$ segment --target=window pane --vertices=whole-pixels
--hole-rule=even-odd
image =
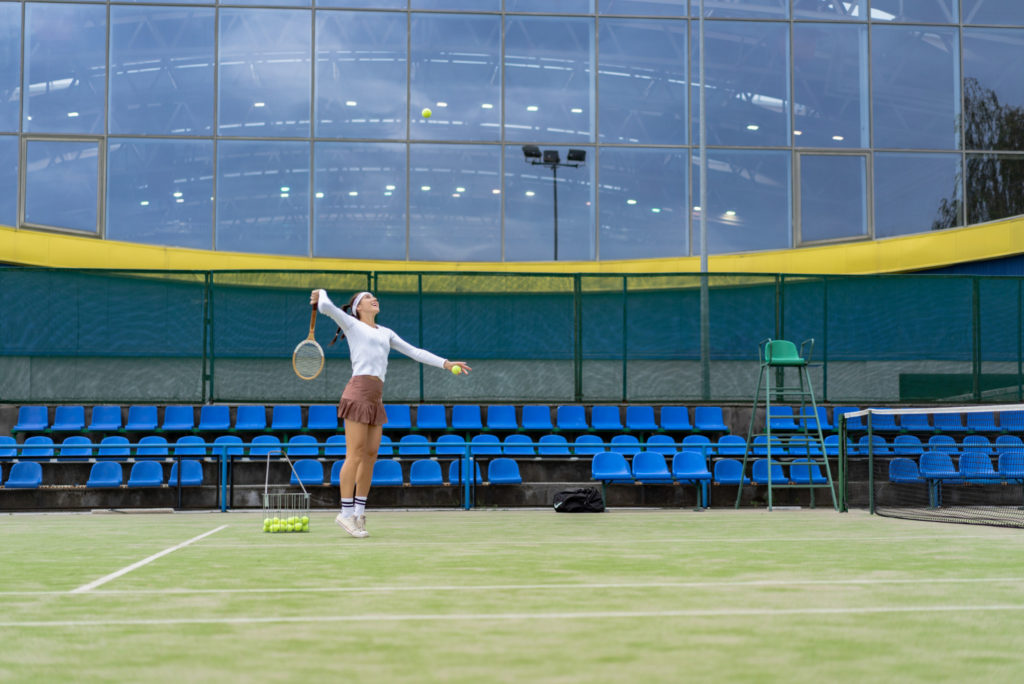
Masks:
[[[867,156],[855,155],[823,155],[801,154],[800,158],[800,241],[804,243],[831,239],[863,237],[868,236],[867,203]]]
[[[163,140],[111,139],[108,146],[107,167],[107,239],[210,250],[213,245],[213,142],[206,140]]]
[[[589,260],[596,256],[594,212],[593,149],[584,150],[589,162],[579,167],[561,165],[553,170],[550,165],[530,163],[524,156],[521,147],[510,146],[505,149],[505,216],[504,247],[505,261]],[[546,147],[545,151],[558,153],[558,162],[568,162],[568,148]]]
[[[706,76],[708,83],[705,93],[708,122],[706,142],[710,145],[749,146],[783,146],[789,144],[789,85],[788,24],[769,22],[705,21]],[[698,22],[691,22],[691,50],[694,73],[699,74],[699,45]],[[690,101],[693,114],[693,139],[697,140],[699,128],[699,97],[696,91]]]
[[[593,102],[594,20],[583,18],[507,17],[506,22],[505,52],[506,138],[513,141],[532,142],[540,141],[565,142],[588,141],[593,139]]]
[[[793,0],[793,11],[794,19],[835,20],[848,20],[863,21],[868,16],[867,5],[867,0]]]
[[[310,72],[311,30],[309,12],[297,10],[247,9],[224,9],[220,11],[219,56],[219,133],[223,135],[244,136],[289,136],[304,137],[309,135],[311,76]]]
[[[209,8],[127,7],[111,6],[111,57],[109,129],[111,133],[209,135],[213,129],[215,9]]]
[[[270,5],[279,6],[302,7],[309,7],[311,4],[311,0],[220,0],[220,5]]]
[[[946,23],[957,24],[957,0],[871,0],[871,21]]]
[[[507,12],[566,13],[579,14],[593,12],[593,0],[505,0],[505,8]]]
[[[956,154],[929,154],[875,153],[873,170],[875,217],[875,238],[881,238],[946,228],[962,225],[959,217],[961,206],[960,175],[960,156]]]
[[[1024,4],[1017,0],[961,0],[963,7],[963,24],[1024,25]]]
[[[318,136],[350,138],[405,138],[407,23],[405,14],[364,12],[317,12],[317,90],[316,111]]]
[[[500,193],[500,146],[436,145],[414,145],[410,148],[409,171],[410,182],[409,191],[410,222],[409,259],[416,260],[473,261],[500,261],[501,200]]]
[[[365,8],[368,9],[405,9],[407,6],[407,0],[316,0],[315,5],[319,7]]]
[[[687,15],[687,0],[598,0],[598,13],[603,14],[633,15],[646,16],[672,16],[681,17]]]
[[[410,5],[412,9],[464,10],[483,12],[488,11],[500,12],[502,8],[502,0],[411,0]]]
[[[411,28],[411,74],[410,135],[415,139],[478,140],[497,140],[500,136],[501,88],[501,16],[413,14]],[[424,107],[431,109],[433,113],[430,119],[421,116]]]
[[[867,28],[863,25],[822,24],[794,24],[794,145],[810,147],[865,147],[869,146],[868,125]]]
[[[17,226],[18,161],[19,155],[19,139],[15,136],[0,136],[0,225]]]
[[[933,27],[873,26],[872,31],[872,74],[874,147],[879,148],[893,148],[954,149],[958,148],[957,125],[959,112],[958,73],[958,41],[956,29]]]
[[[600,22],[599,43],[600,47],[599,86],[601,95],[600,122],[600,139],[605,142],[686,145],[686,99],[688,86],[686,72],[686,41],[687,25],[686,21],[607,19]]]
[[[964,29],[964,70],[965,146],[969,149],[1022,150],[1024,146],[1024,84],[1019,76],[1024,68],[1024,29]]]
[[[310,143],[295,141],[240,141],[222,140],[218,145],[216,244],[217,250],[307,256],[309,251],[309,199]]]
[[[59,133],[103,133],[106,66],[106,7],[102,5],[83,5],[26,3],[25,66],[25,88],[29,95],[24,100],[24,131]]]
[[[1024,214],[1024,192],[1020,192],[1024,185],[1024,155],[1009,155],[988,154],[984,155],[966,155],[966,179],[967,223],[972,224],[1001,219]]]
[[[386,143],[345,143],[319,142],[315,147],[314,256],[321,257],[400,260],[406,258],[406,148],[404,144]]]
[[[0,4],[0,131],[18,132],[20,90],[21,4],[4,2]]]
[[[709,254],[792,248],[791,210],[791,186],[790,153],[783,151],[750,151],[708,150],[708,189],[707,248]],[[693,206],[698,207],[700,195],[699,158],[695,149],[692,164]],[[694,208],[692,223],[692,241],[694,254],[699,253],[699,210]]]
[[[688,154],[686,150],[603,148],[600,154],[600,219],[599,246],[601,260],[685,256],[689,254],[687,231],[689,206],[687,198]]]
[[[789,0],[704,0],[705,17],[756,17],[789,18]],[[699,16],[700,5],[699,0],[691,0],[691,16]]]
[[[27,144],[26,160],[25,223],[91,232],[97,232],[99,145],[96,141],[29,140]]]

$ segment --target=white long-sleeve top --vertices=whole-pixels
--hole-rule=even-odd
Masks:
[[[384,381],[387,369],[389,351],[393,349],[423,364],[443,368],[445,360],[428,351],[415,347],[404,340],[392,330],[382,325],[371,326],[348,314],[332,303],[325,291],[320,289],[317,307],[319,312],[329,316],[339,325],[344,332],[349,344],[353,375],[373,375]]]

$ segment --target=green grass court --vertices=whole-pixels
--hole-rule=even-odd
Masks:
[[[0,515],[0,681],[288,682],[293,681],[399,682],[773,682],[1019,681],[1024,658],[1024,538],[1019,530],[916,522],[829,511],[716,511],[614,510],[600,515],[559,515],[548,511],[370,511],[368,540],[346,538],[327,512],[314,513],[310,534],[264,535],[259,513]],[[212,530],[219,530],[111,579],[103,579]]]

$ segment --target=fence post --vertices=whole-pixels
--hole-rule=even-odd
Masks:
[[[461,472],[463,487],[463,509],[468,510],[472,509],[471,483],[475,481],[475,470],[471,455],[470,442],[466,441],[465,448],[461,465]]]

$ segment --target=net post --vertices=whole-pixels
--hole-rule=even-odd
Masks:
[[[838,420],[839,452],[838,466],[839,474],[840,498],[840,512],[848,512],[847,477],[847,431],[845,414],[840,414]],[[826,449],[825,457],[827,460],[828,456]]]
[[[873,439],[872,418],[873,414],[870,408],[866,412],[867,424],[868,450],[868,480],[869,502],[869,510],[873,515],[875,511],[874,488],[874,456]]]

